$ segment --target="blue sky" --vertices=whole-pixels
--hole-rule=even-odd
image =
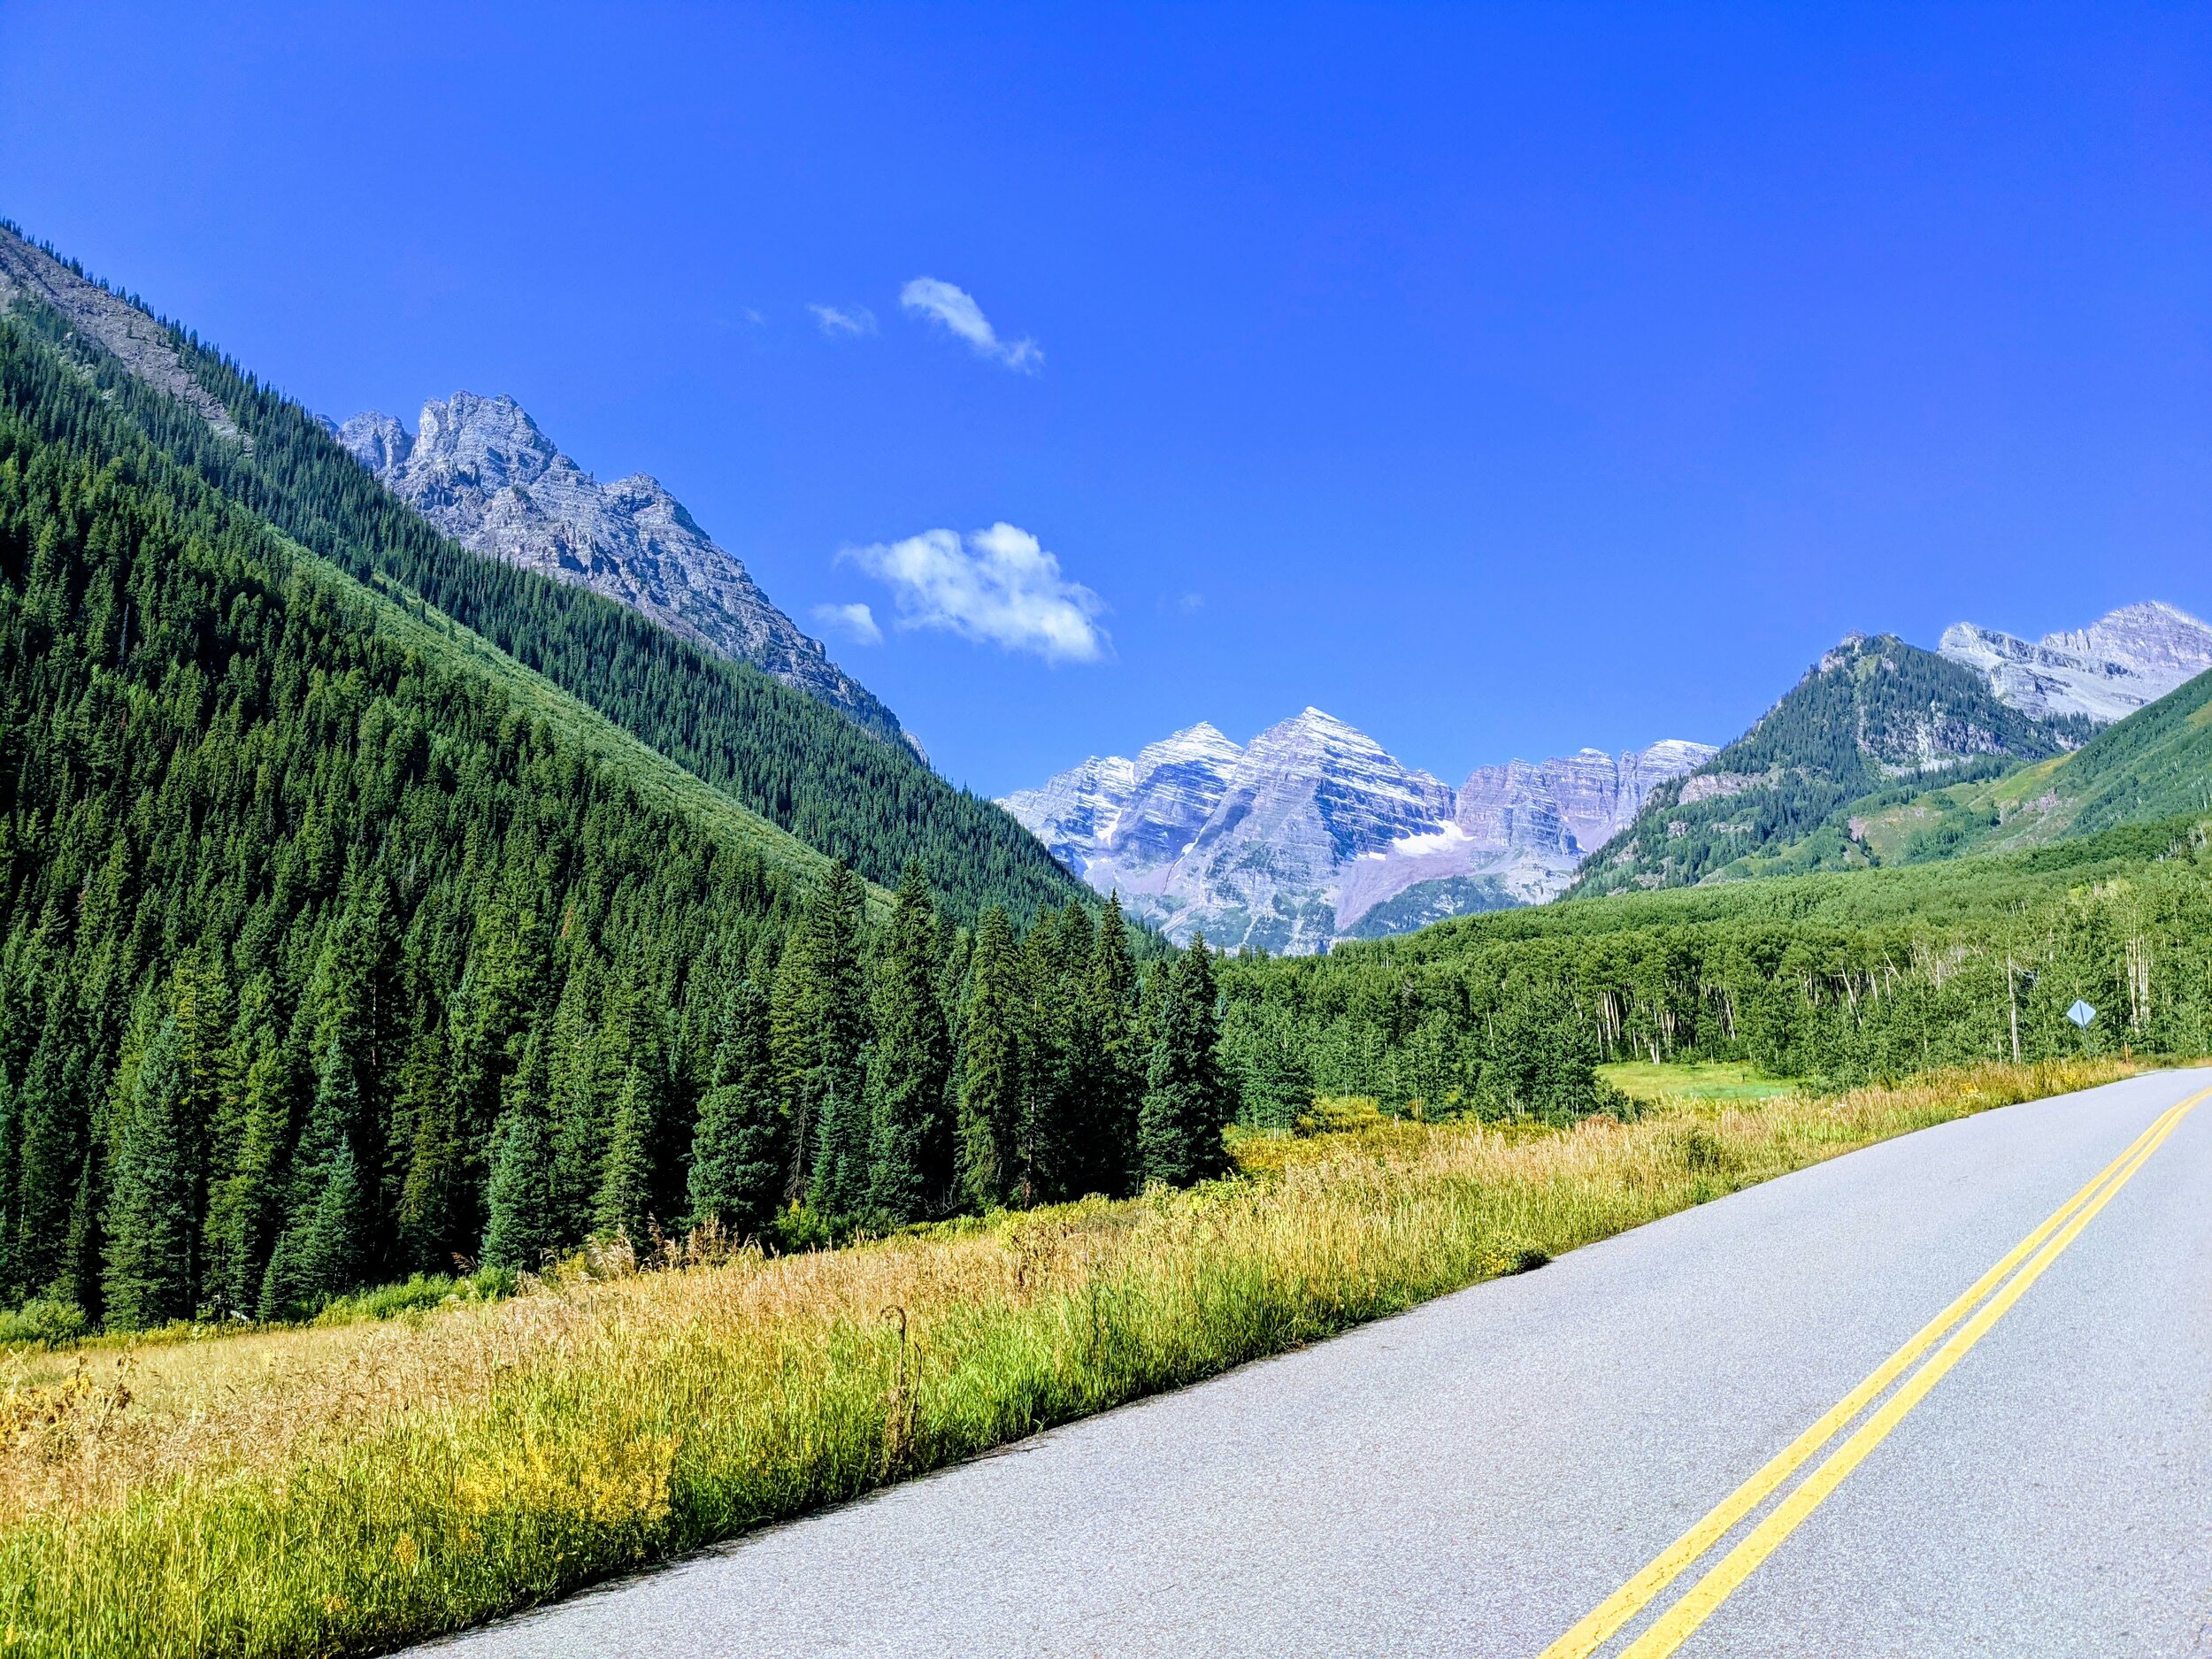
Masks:
[[[1205,718],[1237,736],[1316,703],[1448,779],[1506,757],[1736,733],[1846,628],[1892,629],[1924,644],[1960,617],[2037,634],[2147,596],[2212,614],[2212,24],[2204,8],[86,8],[12,0],[0,10],[0,210],[333,417],[467,390],[512,393],[588,468],[657,473],[792,615],[865,603],[883,641],[832,636],[838,658],[901,712],[952,777],[992,794]]]

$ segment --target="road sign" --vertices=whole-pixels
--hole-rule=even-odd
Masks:
[[[2066,1012],[2066,1018],[2078,1027],[2085,1031],[2096,1017],[2097,1010],[2085,1001],[2078,999]]]

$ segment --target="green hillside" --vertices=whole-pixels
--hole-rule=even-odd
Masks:
[[[398,1267],[443,1267],[476,1247],[490,1126],[519,1036],[549,1002],[573,1023],[557,1063],[677,1083],[702,1064],[727,985],[777,942],[820,857],[441,618],[410,612],[304,551],[154,448],[112,397],[12,319],[0,320],[0,1286],[14,1296],[53,1293],[140,1324],[180,1311],[280,1308]]]
[[[1877,861],[1851,821],[1862,806],[1904,806],[1933,787],[1994,778],[2026,761],[2056,756],[2088,733],[2078,722],[2042,722],[2003,704],[1974,671],[1890,636],[1850,636],[1826,656],[1750,730],[1694,772],[1661,787],[1631,826],[1592,856],[1571,895],[1579,896],[1748,877],[1860,867]]]
[[[1936,789],[1909,802],[1855,803],[1852,810],[1868,848],[1884,863],[1916,863],[2096,834],[2115,826],[2212,811],[2212,676],[2202,676],[2104,730],[2082,748],[1994,779]]]
[[[104,399],[165,454],[342,571],[465,626],[765,819],[887,887],[913,858],[955,913],[969,918],[994,901],[1022,917],[1079,896],[1082,889],[1030,835],[992,803],[951,786],[910,752],[752,668],[690,645],[611,600],[472,553],[444,537],[379,485],[311,415],[188,335],[147,325],[162,374],[142,351],[134,372],[49,303],[26,294],[11,313],[100,386]],[[70,267],[0,227],[17,257],[41,261],[53,288],[116,303]],[[171,382],[188,376],[195,401],[156,388],[166,374]],[[205,410],[227,411],[239,435],[217,431]]]
[[[1728,792],[1685,803],[1665,789],[1571,901],[1443,921],[1402,937],[1345,942],[1325,958],[1238,961],[1226,977],[1225,1041],[1244,1079],[1248,1115],[1263,1122],[1301,1091],[1370,1096],[1395,1111],[1543,1114],[1567,1082],[1598,1063],[1728,1063],[1779,1077],[1856,1080],[1978,1060],[2143,1048],[2194,1055],[2212,1047],[2212,678],[2200,678],[2063,753],[2048,752],[2075,730],[2037,726],[1988,699],[1965,670],[1889,640],[1848,641],[1703,772]],[[2087,1033],[2064,1018],[2078,997],[2101,1010]]]

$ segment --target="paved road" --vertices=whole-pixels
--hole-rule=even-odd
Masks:
[[[1040,1437],[1000,1454],[440,1647],[437,1659],[569,1655],[1538,1655],[1777,1455],[2212,1073],[2166,1073],[1944,1125],[1787,1177],[1307,1350]],[[1685,1658],[2212,1655],[2212,1102],[2187,1116],[1987,1331],[1679,1647]],[[1602,1648],[1614,1655],[1761,1520],[1758,1511]]]

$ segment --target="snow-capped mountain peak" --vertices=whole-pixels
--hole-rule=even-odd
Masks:
[[[1240,746],[1202,721],[1141,750],[1134,758],[1094,757],[1000,803],[1099,891],[1118,890],[1125,905],[1181,941],[1202,929],[1215,944],[1292,951],[1320,949],[1351,932],[1392,932],[1448,914],[1544,899],[1564,888],[1580,860],[1633,816],[1655,784],[1696,767],[1715,752],[1709,746],[1672,740],[1616,757],[1593,749],[1557,759],[1479,769],[1457,791],[1426,772],[1404,766],[1364,731],[1310,706]]]

